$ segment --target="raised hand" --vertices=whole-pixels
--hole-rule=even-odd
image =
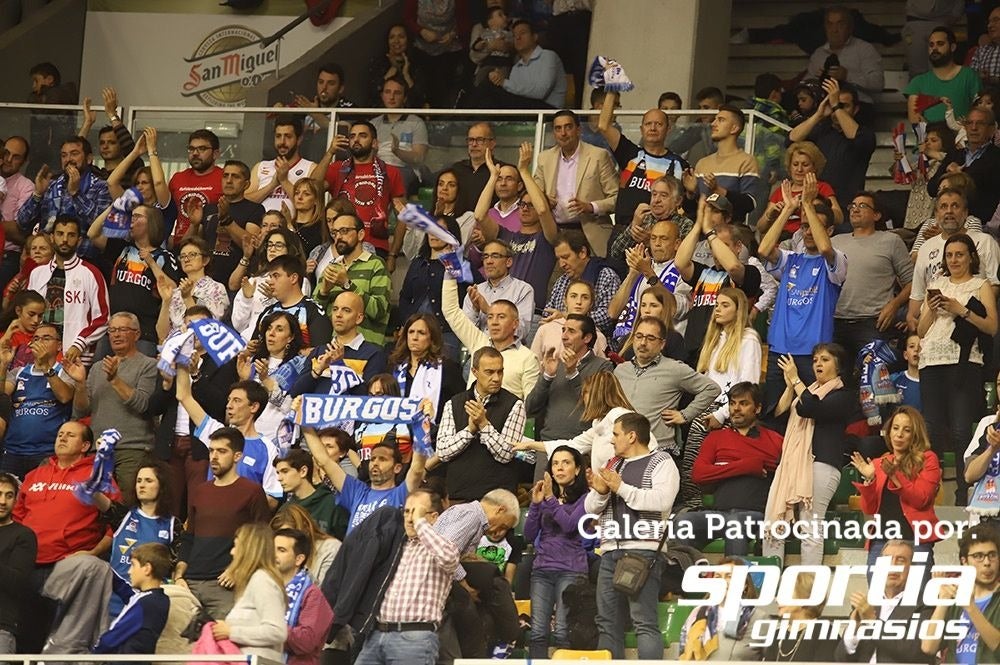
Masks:
[[[875,474],[875,467],[870,458],[865,458],[857,451],[853,451],[851,458],[851,465],[860,472],[864,478],[873,478]]]
[[[112,87],[109,86],[102,89],[102,95],[104,108],[108,118],[117,117],[118,100],[116,90]]]
[[[46,192],[52,181],[54,176],[50,168],[47,164],[43,164],[37,173],[34,181],[35,185],[35,193],[37,196],[41,196]]]
[[[559,359],[556,355],[556,349],[551,347],[545,354],[542,361],[542,365],[543,371],[546,376],[555,376],[558,369]]]
[[[493,158],[493,153],[492,149],[486,149],[485,154],[485,162],[488,169],[492,177],[495,177],[499,175],[500,168],[496,163]]]
[[[530,169],[530,167],[533,155],[533,147],[531,143],[525,140],[519,147],[518,166],[519,170],[525,170]]]

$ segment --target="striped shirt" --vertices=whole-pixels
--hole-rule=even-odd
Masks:
[[[439,622],[453,579],[463,579],[464,575],[459,566],[461,555],[475,548],[485,531],[488,521],[479,501],[452,507],[442,513],[433,527],[424,518],[416,522],[417,536],[405,543],[398,567],[388,588],[379,613],[379,622]]]
[[[340,293],[350,290],[361,296],[364,303],[364,321],[357,327],[366,340],[381,347],[385,342],[385,335],[390,313],[390,276],[381,258],[365,250],[347,268],[347,273],[351,286],[349,290],[338,284],[330,289],[328,293],[323,292],[323,279],[319,279],[313,297],[323,307],[329,312],[333,302]],[[343,257],[338,257],[334,262],[343,264]]]

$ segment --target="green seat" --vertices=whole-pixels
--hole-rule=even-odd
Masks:
[[[725,540],[723,539],[716,539],[709,543],[704,547],[702,548],[702,552],[708,554],[724,554]]]
[[[865,547],[865,540],[863,537],[853,538],[847,538],[846,530],[852,525],[850,528],[860,534],[860,526],[865,520],[864,514],[861,511],[849,510],[827,512],[826,517],[828,521],[834,520],[840,523],[844,537],[838,539],[838,544],[840,548],[855,549],[860,549]]]
[[[535,421],[532,417],[525,420],[525,424],[523,434],[526,438],[533,439],[535,438]]]
[[[703,494],[702,499],[703,507],[708,508],[713,507],[715,503],[714,498],[714,494]]]
[[[776,556],[745,556],[744,559],[753,564],[764,566],[772,566],[781,567],[781,562],[780,557]]]
[[[434,208],[434,200],[435,196],[433,187],[422,187],[418,189],[417,197],[418,202],[424,209],[432,212]]]
[[[860,482],[861,479],[860,474],[853,466],[849,465],[843,468],[839,485],[831,501],[832,506],[847,504],[849,497],[857,493],[857,489],[853,486],[853,482]]]
[[[839,544],[837,540],[833,538],[828,538],[824,540],[824,555],[833,555],[839,553]],[[786,543],[785,550],[786,554],[801,554],[801,544],[799,540],[791,538]]]
[[[954,468],[956,463],[956,457],[954,451],[948,451],[943,454],[942,461],[942,467],[949,468]]]
[[[515,534],[523,537],[524,531],[524,527],[525,521],[530,507],[522,507],[520,513],[520,518],[517,525],[514,530]]]

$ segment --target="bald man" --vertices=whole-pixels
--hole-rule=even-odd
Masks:
[[[292,396],[307,393],[342,393],[367,394],[367,386],[371,378],[386,371],[387,359],[384,348],[365,340],[359,329],[365,317],[363,298],[353,291],[344,291],[336,296],[329,308],[335,338],[327,346],[315,348],[310,356],[308,371],[303,371],[293,386]]]
[[[618,101],[618,93],[608,92],[598,122],[598,129],[607,141],[620,170],[620,187],[615,209],[616,226],[612,234],[613,238],[626,229],[633,218],[637,205],[650,203],[650,194],[653,183],[663,175],[671,175],[680,181],[689,164],[683,158],[669,150],[665,144],[668,125],[666,113],[658,109],[651,109],[645,113],[642,120],[640,146],[633,143],[613,124],[613,114]]]

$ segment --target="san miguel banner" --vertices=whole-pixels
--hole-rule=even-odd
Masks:
[[[185,13],[172,11],[169,4],[153,0],[142,4],[146,12],[130,11],[136,5],[106,1],[94,4],[108,9],[95,12],[93,3],[87,15],[81,78],[81,97],[90,96],[100,109],[101,89],[107,85],[115,85],[122,104],[150,106],[195,106],[240,107],[246,105],[247,92],[267,80],[283,75],[282,69],[293,65],[311,49],[352,19],[338,16],[328,25],[316,26],[307,20],[291,29],[283,38],[262,48],[261,41],[287,26],[306,6],[302,2],[282,4],[288,14],[236,14],[224,9],[222,13]],[[138,76],[135,72],[155,72],[155,76]],[[313,97],[314,88],[298,91]]]
[[[199,44],[190,58],[184,58],[190,65],[187,79],[183,84],[181,94],[185,97],[195,96],[206,105],[217,106],[241,106],[245,100],[244,90],[256,86],[269,76],[277,74],[280,68],[279,59],[280,40],[262,48],[261,40],[265,37],[258,32],[242,25],[227,25],[211,33]]]

